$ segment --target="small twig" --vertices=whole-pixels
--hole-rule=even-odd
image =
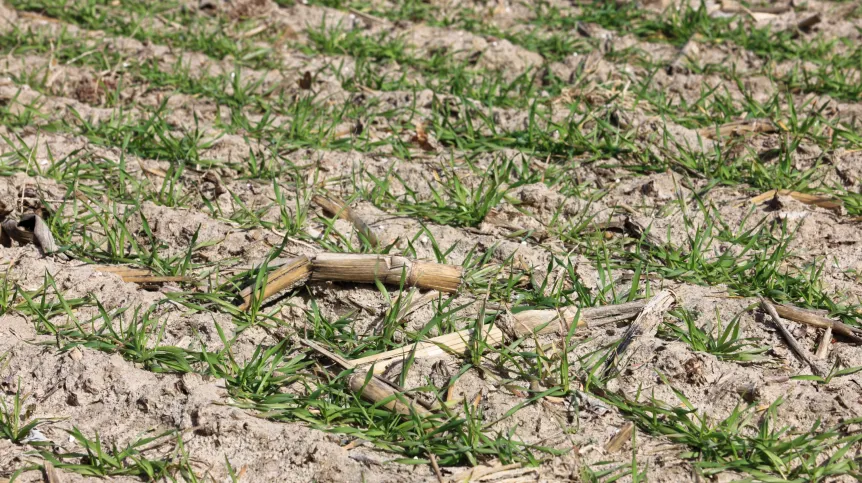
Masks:
[[[432,468],[439,483],[443,483],[443,477],[435,455],[429,451],[428,453]]]
[[[778,195],[783,196],[789,196],[794,199],[807,205],[812,205],[831,210],[839,210],[843,204],[843,200],[829,196],[820,196],[788,190],[770,190],[748,200],[754,204],[759,204],[770,200],[774,198]]]
[[[835,333],[845,337],[858,344],[862,344],[862,329],[855,328],[841,322],[833,320],[799,308],[783,304],[775,305],[776,312],[779,316],[792,321],[819,328],[830,329]]]
[[[808,365],[816,375],[825,376],[825,371],[812,360],[812,355],[806,349],[802,348],[795,338],[784,325],[774,306],[763,297],[759,297],[761,303],[761,307],[768,313],[786,342],[799,360]]]

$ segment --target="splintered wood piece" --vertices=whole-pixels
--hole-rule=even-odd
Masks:
[[[392,411],[404,415],[418,414],[422,416],[427,416],[433,414],[418,403],[402,393],[385,380],[364,370],[357,370],[347,379],[349,389],[372,403],[379,403],[387,401],[380,406]],[[345,369],[356,369],[356,364],[339,356],[310,340],[302,339],[301,342],[317,352],[323,355]]]
[[[775,198],[776,194],[780,196],[789,196],[796,200],[809,205],[814,205],[823,208],[833,210],[840,208],[843,204],[842,200],[832,197],[815,195],[788,190],[770,190],[748,200],[754,204],[759,204]]]
[[[717,128],[711,127],[699,129],[698,133],[702,136],[711,139],[715,139],[719,137],[737,136],[749,133],[773,133],[778,132],[778,128],[771,120],[762,118],[750,119],[729,122],[722,125]]]
[[[403,282],[404,286],[436,290],[448,293],[457,292],[462,280],[462,267],[414,260],[405,257],[384,255],[323,253],[316,256],[312,261],[312,280],[363,283],[373,283],[377,281],[392,285],[399,285]]]
[[[617,347],[613,349],[606,361],[603,372],[607,374],[614,369],[625,351],[634,352],[638,350],[645,340],[654,337],[666,311],[670,309],[676,301],[675,295],[670,290],[663,290],[656,295],[648,302],[623,335]]]
[[[862,329],[855,328],[841,322],[833,320],[799,308],[783,304],[778,304],[773,306],[779,316],[792,321],[819,328],[830,329],[835,333],[843,336],[858,344],[862,344]]]
[[[634,429],[634,424],[631,422],[626,422],[605,445],[605,450],[611,454],[620,450],[626,442],[630,440]]]
[[[578,326],[599,326],[634,316],[647,305],[642,301],[599,307],[582,308],[579,313],[577,307],[567,307],[558,309],[530,310],[520,312],[512,316],[513,321],[504,328],[496,326],[491,327],[476,336],[489,346],[499,346],[507,340],[507,336],[516,338],[535,334],[539,335],[555,332],[560,335],[565,335],[574,323]],[[356,365],[361,365],[398,358],[413,357],[417,359],[443,356],[447,354],[460,355],[465,354],[474,339],[474,329],[465,329],[392,350],[350,361]],[[385,370],[386,364],[376,365],[374,371],[379,373]]]
[[[318,195],[314,195],[311,200],[323,209],[331,216],[337,217],[352,223],[355,228],[372,246],[377,247],[379,244],[379,240],[373,230],[366,224],[364,220],[342,201],[329,198]]]
[[[809,366],[814,374],[821,376],[825,376],[827,371],[820,365],[815,363],[811,354],[806,349],[802,348],[795,338],[784,325],[774,306],[764,298],[760,297],[761,306],[764,311],[769,314],[785,341],[799,360]]]
[[[263,288],[263,292],[259,295],[259,300],[265,300],[277,293],[290,288],[307,280],[311,273],[311,263],[307,257],[301,256],[290,260],[286,263],[268,275]],[[254,287],[253,285],[241,291],[239,295],[243,298],[243,302],[238,308],[242,311],[246,311],[250,307],[253,297]]]

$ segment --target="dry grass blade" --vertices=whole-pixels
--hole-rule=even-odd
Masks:
[[[855,328],[834,320],[794,307],[787,305],[779,304],[774,306],[777,315],[786,319],[796,322],[819,328],[830,329],[835,333],[843,336],[858,344],[862,344],[862,329]]]
[[[698,132],[701,136],[711,139],[715,139],[719,137],[739,136],[751,133],[773,133],[778,132],[778,128],[770,119],[758,118],[730,122],[719,126],[717,130],[713,127],[700,129]]]
[[[794,199],[808,205],[814,205],[823,208],[833,210],[839,209],[843,204],[842,200],[831,197],[814,195],[788,190],[770,190],[748,200],[754,204],[759,204],[770,200],[776,197],[776,195],[783,196],[789,196]]]
[[[455,293],[461,285],[462,277],[462,267],[414,260],[401,256],[325,253],[316,256],[312,261],[312,280],[352,282],[357,283],[374,283],[378,281],[386,284],[397,285],[404,284],[404,286],[436,290],[448,293]]]
[[[307,257],[302,256],[291,260],[277,269],[269,275],[263,288],[263,292],[259,295],[259,299],[263,301],[275,294],[293,287],[307,280],[311,273],[311,263]],[[242,311],[246,311],[251,305],[253,298],[254,286],[249,286],[239,293],[244,301],[238,308]]]
[[[371,228],[350,208],[342,201],[324,197],[319,195],[312,196],[312,201],[323,209],[331,216],[337,217],[350,222],[361,235],[374,247],[379,246],[379,240]]]

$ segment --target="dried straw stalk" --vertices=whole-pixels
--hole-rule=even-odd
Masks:
[[[138,269],[125,266],[97,265],[85,265],[96,271],[115,274],[120,277],[125,282],[144,284],[190,281],[193,278],[184,276],[159,276],[153,275],[151,271],[146,269]]]
[[[771,120],[764,118],[759,118],[755,119],[749,119],[731,122],[723,124],[716,129],[711,127],[700,129],[698,132],[701,136],[713,139],[717,137],[740,136],[748,133],[773,133],[778,132],[778,128]]]
[[[357,283],[374,283],[378,281],[386,284],[397,285],[403,282],[404,286],[436,290],[449,293],[457,292],[462,280],[462,267],[414,260],[400,256],[364,254],[321,253],[312,260],[311,280],[352,282]]]

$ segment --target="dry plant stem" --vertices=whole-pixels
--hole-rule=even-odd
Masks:
[[[311,272],[311,264],[307,257],[302,256],[293,259],[284,265],[280,267],[268,276],[259,300],[264,300],[279,292],[290,288],[307,280]],[[245,301],[238,307],[242,311],[246,311],[251,305],[253,297],[254,286],[245,288],[240,294]]]
[[[513,315],[513,320],[506,329],[509,335],[514,338],[535,334],[546,334],[554,332],[564,336],[575,323],[578,327],[589,326],[598,326],[624,319],[635,317],[638,312],[645,307],[645,302],[637,301],[622,304],[581,309],[579,314],[577,307],[567,307],[556,310],[552,309],[523,311]],[[385,352],[350,361],[355,365],[359,365],[405,357],[424,358],[437,357],[447,354],[465,354],[474,336],[474,329],[466,329]],[[500,327],[494,326],[477,335],[489,346],[501,345],[507,338],[507,334]],[[384,371],[387,364],[381,364],[374,367],[376,373]]]
[[[735,135],[740,135],[748,133],[773,133],[778,132],[778,128],[770,119],[750,119],[726,123],[718,127],[717,131],[718,137],[725,137]],[[704,128],[698,131],[701,136],[712,139],[716,138],[716,128]]]
[[[311,200],[331,215],[342,219],[351,222],[356,230],[363,235],[373,247],[379,246],[379,241],[376,235],[373,231],[352,209],[345,205],[342,201],[330,199],[319,195],[314,195]]]
[[[180,276],[154,276],[150,270],[133,268],[122,266],[96,265],[84,265],[84,267],[89,267],[96,271],[114,274],[118,276],[125,282],[144,284],[174,282],[183,282],[192,280],[192,277]]]
[[[831,329],[835,333],[843,336],[858,344],[862,344],[862,330],[847,325],[841,322],[830,319],[799,308],[787,305],[780,304],[774,306],[777,314],[781,317],[789,320],[818,328]]]
[[[831,210],[839,209],[843,204],[842,200],[826,196],[820,196],[788,190],[770,190],[748,200],[754,204],[759,204],[772,199],[777,195],[782,196],[788,196],[805,204],[812,205]]]
[[[419,261],[400,256],[353,254],[324,253],[316,256],[312,261],[312,280],[363,283],[373,283],[377,281],[392,285],[401,285],[436,290],[448,293],[455,293],[460,286],[462,278],[462,268],[458,266]]]
[[[827,358],[832,336],[833,329],[830,327],[825,330],[815,353],[815,357],[819,359],[825,359]]]
[[[626,442],[630,440],[634,429],[634,424],[631,422],[626,422],[619,430],[605,445],[605,450],[611,454],[620,450]]]
[[[764,298],[760,297],[761,306],[770,316],[781,334],[795,355],[804,363],[809,366],[814,373],[821,376],[825,375],[823,370],[812,361],[812,355],[805,349],[800,346],[798,342],[784,325],[774,306]]]
[[[607,360],[603,372],[605,376],[616,366],[625,351],[636,352],[642,345],[645,339],[649,339],[654,337],[666,311],[672,307],[676,300],[675,295],[670,290],[664,290],[655,295],[644,307],[641,312],[624,333],[619,343]]]
[[[389,400],[380,406],[399,414],[408,416],[415,413],[421,416],[427,416],[432,413],[394,388],[391,384],[379,377],[364,370],[359,369],[349,376],[347,383],[350,390],[373,403]],[[355,369],[357,365],[329,351],[313,341],[302,339],[302,343],[328,358],[345,369]],[[406,404],[402,401],[410,401],[410,404]]]

